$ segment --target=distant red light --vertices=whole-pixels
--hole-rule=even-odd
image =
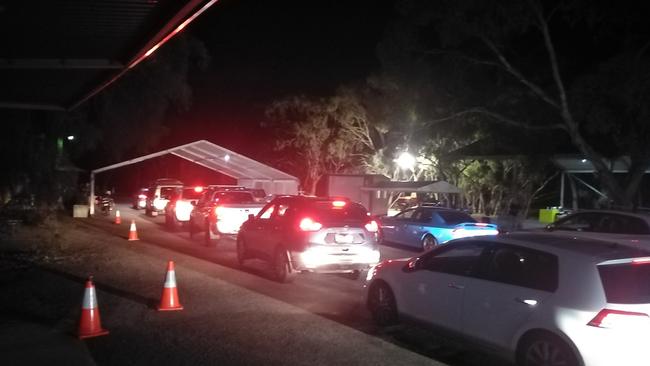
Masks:
[[[344,201],[339,201],[337,200],[332,202],[332,206],[335,207],[340,208],[345,206],[346,204],[346,202]]]
[[[199,193],[203,191],[203,187],[202,186],[198,186],[194,188],[194,191],[197,193]]]

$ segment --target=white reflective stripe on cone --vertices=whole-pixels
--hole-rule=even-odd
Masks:
[[[97,308],[97,302],[96,298],[95,289],[94,287],[89,287],[91,288],[86,288],[85,290],[82,307],[84,309],[93,309]]]
[[[175,271],[173,270],[169,271],[168,270],[165,280],[164,287],[167,288],[175,288],[176,286]]]

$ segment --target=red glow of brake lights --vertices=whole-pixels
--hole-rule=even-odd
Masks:
[[[603,309],[586,325],[602,328],[612,328],[628,326],[636,323],[638,319],[644,318],[648,319],[648,315],[644,313],[607,309]]]
[[[303,218],[300,222],[299,226],[302,231],[317,231],[321,229],[323,225],[315,221],[310,218]]]
[[[337,200],[332,202],[332,206],[335,207],[340,208],[345,206],[346,204],[346,202],[345,201],[341,201]]]
[[[369,232],[377,232],[379,227],[376,221],[372,220],[372,221],[368,223],[365,225],[365,229]]]
[[[199,193],[203,191],[203,187],[201,186],[196,186],[198,187],[194,187],[194,191],[197,193]]]

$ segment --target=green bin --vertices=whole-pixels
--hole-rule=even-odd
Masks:
[[[552,223],[555,221],[556,216],[559,212],[559,209],[555,208],[548,208],[546,209],[540,209],[539,212],[539,222],[547,224]]]

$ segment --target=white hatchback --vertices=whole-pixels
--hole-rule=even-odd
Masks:
[[[492,237],[481,237],[456,240],[414,258],[383,261],[368,272],[366,286],[366,304],[376,322],[382,326],[404,321],[412,321],[522,365],[591,365],[649,365],[650,361],[647,337],[650,331],[650,252],[609,242],[537,233],[514,233]]]

